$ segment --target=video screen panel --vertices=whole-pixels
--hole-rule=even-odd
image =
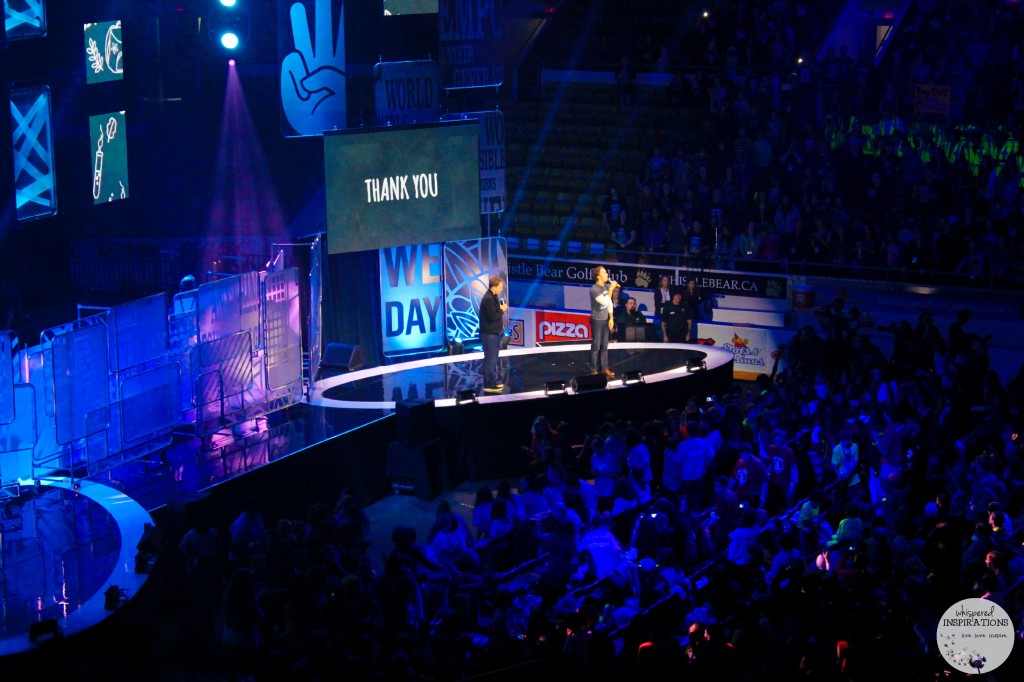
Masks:
[[[384,16],[395,16],[419,14],[437,14],[439,5],[438,0],[383,0],[382,4]]]
[[[92,154],[92,193],[94,205],[128,198],[129,191],[127,139],[124,110],[89,117],[90,134]]]
[[[86,66],[86,84],[92,84],[123,79],[123,58],[122,29],[121,20],[84,24],[83,31],[85,44]]]
[[[380,249],[404,245],[433,243],[478,238],[480,234],[478,139],[478,121],[469,120],[427,125],[325,132],[325,176],[328,247],[331,254]]]

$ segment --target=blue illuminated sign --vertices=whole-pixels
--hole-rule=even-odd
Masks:
[[[394,247],[379,250],[380,260],[381,311],[383,347],[383,355],[400,355],[442,348],[444,344],[444,294],[442,274],[442,244],[437,243]]]

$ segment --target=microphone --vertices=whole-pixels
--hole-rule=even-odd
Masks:
[[[505,299],[504,298],[500,298],[499,300],[499,304],[501,305],[505,305],[506,303]]]

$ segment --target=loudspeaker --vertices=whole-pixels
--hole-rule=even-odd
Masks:
[[[425,443],[435,438],[435,406],[433,400],[407,400],[396,403],[395,415],[397,420],[396,436],[398,441],[413,445]]]
[[[386,466],[386,475],[395,491],[412,492],[418,499],[431,500],[437,497],[443,489],[443,482],[445,478],[445,464],[440,440],[436,439],[426,443],[414,445],[393,440],[389,445]]]
[[[601,390],[607,388],[608,377],[602,373],[591,375],[583,375],[575,377],[571,380],[571,385],[574,392],[577,393],[596,390]]]
[[[350,367],[351,359],[356,347],[354,344],[334,343],[328,343],[324,351],[321,361],[321,367],[328,369],[348,371]]]

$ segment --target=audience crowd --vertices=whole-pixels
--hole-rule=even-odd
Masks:
[[[696,131],[651,126],[645,163],[634,186],[614,187],[603,207],[609,242],[655,261],[667,253],[741,269],[760,268],[760,263],[793,264],[806,263],[886,269],[911,275],[916,271],[955,273],[965,279],[1020,277],[1024,272],[1024,195],[1021,190],[1024,160],[1019,147],[1021,115],[1024,105],[1024,65],[1016,37],[1024,28],[1024,12],[1017,3],[915,2],[876,67],[875,55],[866,49],[853,56],[843,46],[826,48],[820,59],[799,46],[823,42],[834,18],[830,12],[808,13],[808,3],[774,2],[727,3],[701,22],[711,22],[698,36],[707,49],[701,68],[680,71],[669,99],[709,112]],[[656,69],[633,50],[628,52],[641,69]],[[648,100],[648,114],[658,121],[658,107]]]

